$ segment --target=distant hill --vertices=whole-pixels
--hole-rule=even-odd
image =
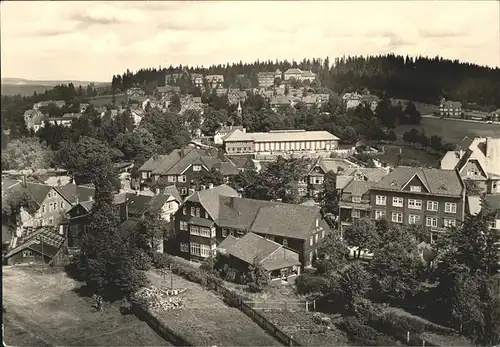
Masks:
[[[19,94],[23,96],[31,96],[35,92],[39,93],[43,93],[47,90],[52,88],[56,85],[74,83],[72,84],[76,87],[80,86],[85,87],[90,83],[94,83],[96,87],[106,87],[111,85],[110,83],[102,82],[81,81],[73,80],[45,81],[29,80],[18,78],[1,78],[1,95],[15,95]]]

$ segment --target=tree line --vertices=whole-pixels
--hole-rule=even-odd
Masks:
[[[135,85],[164,85],[167,74],[184,73],[182,77],[175,81],[185,92],[192,86],[191,75],[195,73],[210,74],[223,74],[225,87],[258,88],[257,73],[266,71],[273,72],[278,69],[284,71],[290,68],[299,68],[303,70],[311,70],[318,75],[314,84],[331,90],[336,93],[350,92],[367,88],[376,94],[436,104],[443,98],[459,101],[465,104],[489,106],[491,108],[500,107],[500,69],[435,57],[414,57],[389,54],[365,57],[353,56],[336,58],[332,63],[328,57],[324,59],[316,58],[299,61],[257,61],[253,63],[239,63],[213,65],[207,68],[186,66],[150,68],[141,69],[134,73],[128,70],[124,73],[112,76],[112,88],[125,90]]]

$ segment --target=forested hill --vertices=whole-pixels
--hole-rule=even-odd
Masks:
[[[227,86],[244,88],[257,87],[257,73],[279,69],[284,71],[292,67],[297,67],[303,70],[311,70],[317,74],[317,84],[338,93],[368,88],[372,93],[393,97],[437,104],[442,97],[466,103],[500,108],[500,69],[480,66],[473,64],[439,58],[398,56],[391,55],[364,57],[349,57],[339,58],[332,62],[328,59],[305,59],[301,62],[273,61],[219,65],[205,68],[183,66],[155,69],[142,69],[132,74],[129,70],[122,75],[113,76],[112,84],[115,89],[127,89],[136,83],[143,85],[164,85],[166,74],[186,71],[186,77],[177,82],[182,89],[189,89],[189,73],[223,74]]]

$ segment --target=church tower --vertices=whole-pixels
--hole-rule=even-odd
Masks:
[[[242,115],[242,109],[240,101],[238,101],[238,105],[237,112],[238,117],[241,117]]]

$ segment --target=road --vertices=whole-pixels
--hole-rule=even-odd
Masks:
[[[493,122],[489,123],[485,121],[474,120],[457,118],[442,118],[437,116],[431,115],[433,114],[429,114],[427,115],[422,115],[422,118],[428,118],[441,119],[445,120],[452,121],[469,122],[474,123],[492,124],[500,124],[500,122]]]

